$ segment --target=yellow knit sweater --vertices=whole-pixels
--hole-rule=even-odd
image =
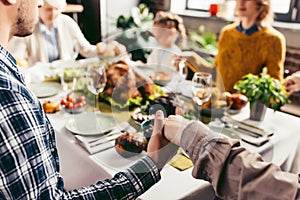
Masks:
[[[234,92],[233,85],[244,76],[249,73],[257,75],[261,72],[263,67],[266,66],[270,75],[275,78],[281,80],[283,80],[284,64],[286,49],[285,37],[280,32],[269,26],[261,28],[260,30],[248,36],[243,33],[236,30],[239,22],[225,26],[222,30],[219,38],[218,47],[218,53],[215,59],[215,63],[217,67],[217,86],[222,89],[224,87],[225,91]]]

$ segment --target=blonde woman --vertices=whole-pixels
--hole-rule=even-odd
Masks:
[[[248,73],[259,74],[265,65],[268,69],[268,73],[273,77],[282,81],[283,77],[285,56],[286,50],[286,42],[283,34],[276,30],[271,26],[273,15],[270,6],[270,0],[236,0],[236,14],[239,20],[232,24],[225,26],[221,31],[218,44],[218,53],[215,60],[218,73],[218,86],[230,92],[234,92],[234,84]]]

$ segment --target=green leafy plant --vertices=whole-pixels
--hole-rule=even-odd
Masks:
[[[154,14],[150,12],[148,7],[144,4],[140,4],[136,7],[133,7],[129,16],[125,15],[121,15],[117,18],[116,27],[122,30],[122,32],[115,40],[125,45],[128,51],[130,51],[132,60],[139,60],[146,63],[146,58],[150,51],[142,47],[149,42],[150,33],[146,30],[145,32],[144,28],[150,27],[153,22]]]
[[[234,88],[238,92],[246,95],[249,100],[250,104],[251,109],[256,101],[260,101],[266,105],[266,106],[271,108],[275,111],[279,110],[282,106],[288,102],[288,96],[284,85],[278,80],[271,77],[267,72],[267,68],[264,67],[260,75],[261,76],[250,74],[245,75],[242,80],[238,81],[234,86]]]
[[[140,28],[144,26],[144,25],[153,21],[154,15],[154,14],[150,12],[148,7],[144,4],[139,4],[138,7],[133,7],[131,11],[131,16],[121,15],[117,18],[117,28],[119,28],[123,30],[125,30],[133,28]]]
[[[207,30],[204,25],[200,25],[198,29],[190,29],[188,32],[189,40],[188,45],[194,47],[192,48],[198,47],[199,49],[199,47],[210,53],[215,55],[217,51],[217,37],[216,33],[212,32]]]

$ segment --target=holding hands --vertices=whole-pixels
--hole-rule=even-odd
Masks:
[[[148,155],[154,162],[160,170],[161,170],[166,163],[176,154],[178,147],[176,144],[170,143],[164,135],[164,128],[165,122],[164,113],[160,110],[158,110],[155,115],[154,126],[152,135],[147,148]]]
[[[208,136],[214,136],[206,125],[198,121],[192,121],[185,118],[179,115],[171,115],[167,118],[164,118],[163,112],[159,110],[156,112],[155,116],[153,132],[151,138],[149,142],[147,151],[149,156],[155,163],[160,170],[175,154],[179,146],[187,150],[193,142],[195,138],[202,138],[201,141]]]

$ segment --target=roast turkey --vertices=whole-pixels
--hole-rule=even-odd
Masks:
[[[146,75],[122,61],[119,61],[108,66],[107,71],[107,84],[103,92],[109,96],[111,96],[114,101],[122,105],[123,105],[127,102],[129,98],[134,98],[138,96],[145,98],[149,97],[149,95],[154,94],[155,89],[154,88],[154,84],[152,80]]]

